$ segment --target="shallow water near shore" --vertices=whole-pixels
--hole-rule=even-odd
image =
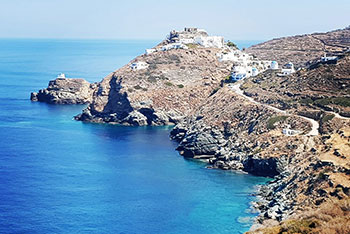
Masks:
[[[206,163],[181,158],[175,150],[177,144],[169,140],[170,127],[132,127],[112,126],[104,124],[90,124],[74,121],[72,117],[81,112],[84,106],[58,106],[29,102],[30,92],[46,87],[49,80],[54,78],[58,73],[63,72],[69,77],[82,77],[91,82],[99,81],[109,73],[156,44],[156,41],[53,40],[21,40],[1,39],[0,44],[0,216],[0,233],[241,233],[248,230],[255,214],[249,212],[249,203],[255,198],[251,196],[256,185],[264,183],[267,179],[233,172],[205,169]]]

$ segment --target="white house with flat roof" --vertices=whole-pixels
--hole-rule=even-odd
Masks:
[[[130,68],[133,70],[138,70],[145,69],[149,66],[146,62],[142,61],[137,61],[139,62],[135,62],[130,65]]]

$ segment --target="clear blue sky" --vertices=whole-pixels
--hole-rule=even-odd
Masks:
[[[171,29],[181,29],[186,26],[203,28],[213,35],[222,35],[231,40],[241,40],[268,39],[283,36],[308,33],[319,31],[327,31],[339,28],[343,28],[350,25],[350,0],[295,0],[291,1],[277,0],[171,0],[68,0],[0,0],[0,37],[21,38],[76,38],[163,39]]]

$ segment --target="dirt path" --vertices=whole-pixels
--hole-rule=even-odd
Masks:
[[[237,84],[228,85],[229,88],[237,94],[245,98],[251,102],[257,105],[263,106],[272,110],[278,113],[281,113],[287,115],[296,116],[308,121],[312,124],[312,130],[308,133],[305,135],[310,136],[317,136],[319,133],[318,128],[319,130],[319,123],[316,121],[310,118],[298,115],[290,114],[285,111],[269,105],[267,104],[260,103],[256,101],[252,98],[245,95],[243,91],[240,87],[242,85],[239,83],[235,83]],[[337,114],[335,113],[334,113],[335,115]]]

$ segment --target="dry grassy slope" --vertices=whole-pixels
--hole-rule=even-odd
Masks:
[[[322,64],[313,69],[304,69],[290,76],[280,77],[274,72],[266,72],[258,76],[246,80],[242,86],[248,94],[254,97],[254,99],[260,102],[271,104],[279,108],[295,110],[296,111],[312,111],[331,110],[347,115],[350,111],[350,55],[346,55],[339,60],[337,64]]]
[[[333,200],[327,202],[323,204],[317,209],[308,211],[301,215],[296,216],[289,220],[282,222],[281,224],[266,228],[262,228],[248,233],[246,234],[294,234],[298,233],[323,234],[346,234],[350,233],[350,200],[348,197],[347,199],[335,201]]]
[[[184,116],[188,114],[204,100],[208,97],[211,92],[220,84],[221,79],[230,74],[230,65],[218,62],[217,55],[220,49],[210,48],[201,48],[199,47],[186,50],[178,50],[162,51],[147,55],[142,55],[136,58],[128,64],[106,77],[99,85],[99,90],[94,94],[93,101],[89,108],[96,114],[106,114],[118,112],[119,104],[110,96],[125,95],[125,96],[133,109],[139,109],[144,103],[156,110],[181,112]],[[130,70],[130,64],[136,61],[146,61],[150,66],[146,69],[134,71]]]
[[[252,46],[246,50],[247,52],[254,55],[263,60],[276,60],[281,64],[285,64],[292,61],[297,67],[304,66],[308,61],[317,59],[323,56],[324,52],[331,53],[337,53],[350,48],[350,27],[341,30],[337,30],[325,33],[318,33],[294,36],[275,39]]]

